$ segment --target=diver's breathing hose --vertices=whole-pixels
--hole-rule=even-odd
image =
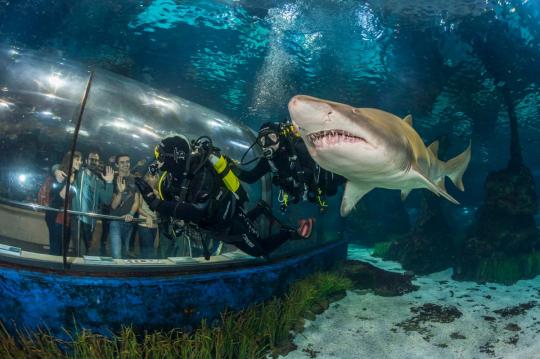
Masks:
[[[194,141],[194,146],[199,146],[199,148],[203,148],[204,149],[205,148],[198,143],[200,143],[202,139],[206,139],[209,144],[209,146],[210,150],[206,151],[205,150],[204,156],[205,156],[200,162],[197,168],[191,173],[197,173],[204,165],[209,158],[211,154],[213,146],[213,143],[210,137],[203,135],[205,136],[201,136]]]
[[[256,139],[244,153],[241,159],[240,164],[241,166],[245,166],[250,164],[253,162],[262,158],[262,156],[256,157],[248,162],[244,163],[244,160],[246,156],[249,152],[255,145],[257,142],[257,140]]]

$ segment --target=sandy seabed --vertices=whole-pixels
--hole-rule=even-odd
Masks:
[[[452,270],[444,271],[425,276],[417,276],[413,283],[420,288],[416,291],[397,297],[384,297],[361,291],[349,291],[345,298],[332,304],[328,310],[311,321],[306,321],[305,332],[297,334],[294,341],[298,349],[288,354],[286,359],[303,358],[364,358],[368,359],[387,358],[405,359],[420,358],[540,358],[540,276],[530,280],[522,280],[510,286],[489,283],[459,282],[451,279]],[[385,261],[371,256],[371,249],[352,245],[349,248],[349,259],[366,261],[386,270],[403,272],[398,263]],[[440,308],[444,314],[439,317],[427,314],[422,308]]]

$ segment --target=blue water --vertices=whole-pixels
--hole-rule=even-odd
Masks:
[[[531,168],[540,168],[538,145],[540,140],[539,111],[539,95],[540,7],[537,1],[425,1],[410,3],[394,1],[189,1],[156,0],[148,1],[0,1],[0,34],[2,41],[60,53],[67,57],[110,69],[223,112],[256,127],[263,121],[285,118],[287,100],[294,94],[305,93],[363,107],[377,107],[401,115],[413,113],[417,130],[427,139],[450,133],[455,151],[463,147],[464,139],[472,138],[476,146],[471,172],[500,167],[507,160],[508,124],[506,112],[501,109],[497,87],[507,83],[514,93],[522,134],[525,158]]]
[[[462,203],[460,207],[441,202],[441,216],[458,248],[466,234],[474,239],[473,226],[484,199],[484,184],[489,172],[505,168],[510,156],[510,130],[508,110],[503,97],[505,90],[515,108],[524,164],[530,169],[540,189],[540,0],[366,0],[213,0],[185,1],[175,0],[0,0],[0,42],[41,51],[115,72],[223,113],[256,129],[265,121],[278,121],[288,117],[287,104],[292,95],[305,94],[361,107],[379,108],[402,117],[412,113],[415,128],[427,144],[442,136],[448,141],[443,160],[459,154],[472,140],[473,156],[464,179],[466,192],[461,193],[449,186],[448,191]],[[419,189],[413,192],[403,206],[396,191],[374,190],[366,196],[350,218],[327,224],[326,233],[341,232],[351,241],[365,241],[367,246],[350,246],[351,258],[387,265],[386,269],[397,270],[399,265],[372,257],[372,245],[377,241],[393,240],[407,232],[421,221],[424,212]],[[483,313],[471,307],[471,323],[482,320],[480,315],[516,302],[532,300],[537,281],[518,283],[499,296],[474,298],[492,305]],[[426,286],[405,298],[413,302],[423,295],[430,300],[467,306],[470,300],[458,302],[442,290],[469,290],[456,282],[445,286],[451,275],[447,270],[442,277],[424,277]],[[532,357],[527,349],[538,333],[531,323],[523,340],[524,357]],[[354,343],[369,343],[384,337],[353,334]],[[473,346],[485,343],[481,328],[473,338]],[[307,214],[302,207],[294,207],[287,215]],[[526,241],[519,242],[520,228],[515,228],[517,241],[530,254]],[[341,198],[334,198],[332,204],[335,217]],[[494,330],[489,339],[504,346]],[[536,312],[524,321],[538,324]],[[383,311],[379,298],[375,298],[373,308]],[[398,337],[398,350],[407,338]],[[403,305],[399,316],[410,309]],[[456,251],[453,255],[458,259],[463,253]],[[510,253],[494,253],[502,258]],[[538,211],[534,220],[540,224]],[[497,328],[506,329],[502,321]],[[350,308],[359,308],[355,301]]]
[[[363,107],[377,107],[401,116],[411,113],[414,118],[414,126],[427,143],[442,134],[449,137],[448,155],[459,153],[471,138],[474,153],[467,175],[467,195],[459,198],[465,205],[475,207],[482,200],[483,182],[488,171],[505,167],[509,157],[509,120],[500,93],[501,87],[509,87],[519,122],[524,161],[538,180],[540,173],[540,70],[540,4],[536,1],[427,1],[405,2],[396,0],[252,1],[175,1],[171,0],[109,1],[10,1],[2,0],[0,4],[0,37],[3,42],[50,52],[125,75],[222,112],[255,128],[266,120],[280,120],[288,116],[286,105],[291,96],[302,93]]]

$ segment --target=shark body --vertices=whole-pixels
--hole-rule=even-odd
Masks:
[[[298,129],[312,157],[321,167],[345,177],[348,181],[346,185],[340,211],[342,216],[346,216],[363,196],[374,188],[400,189],[404,200],[411,190],[417,188],[425,188],[455,204],[460,204],[445,189],[445,177],[449,177],[459,190],[464,191],[462,179],[471,157],[471,144],[459,155],[445,162],[437,159],[438,141],[433,142],[430,146],[426,147],[422,139],[412,126],[412,119],[410,115],[402,119],[388,112],[371,108],[357,108],[344,104],[302,95],[296,95],[289,101],[288,108],[292,121]]]

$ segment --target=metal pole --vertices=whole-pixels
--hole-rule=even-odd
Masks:
[[[68,222],[67,210],[68,210],[71,199],[70,192],[70,181],[73,171],[73,163],[74,153],[76,148],[78,136],[86,104],[91,86],[94,76],[94,72],[91,71],[81,103],[73,138],[71,149],[71,157],[66,180],[66,194],[64,200],[63,242],[62,250],[64,271],[67,267],[67,252],[69,248],[70,231],[70,227],[67,226]]]

